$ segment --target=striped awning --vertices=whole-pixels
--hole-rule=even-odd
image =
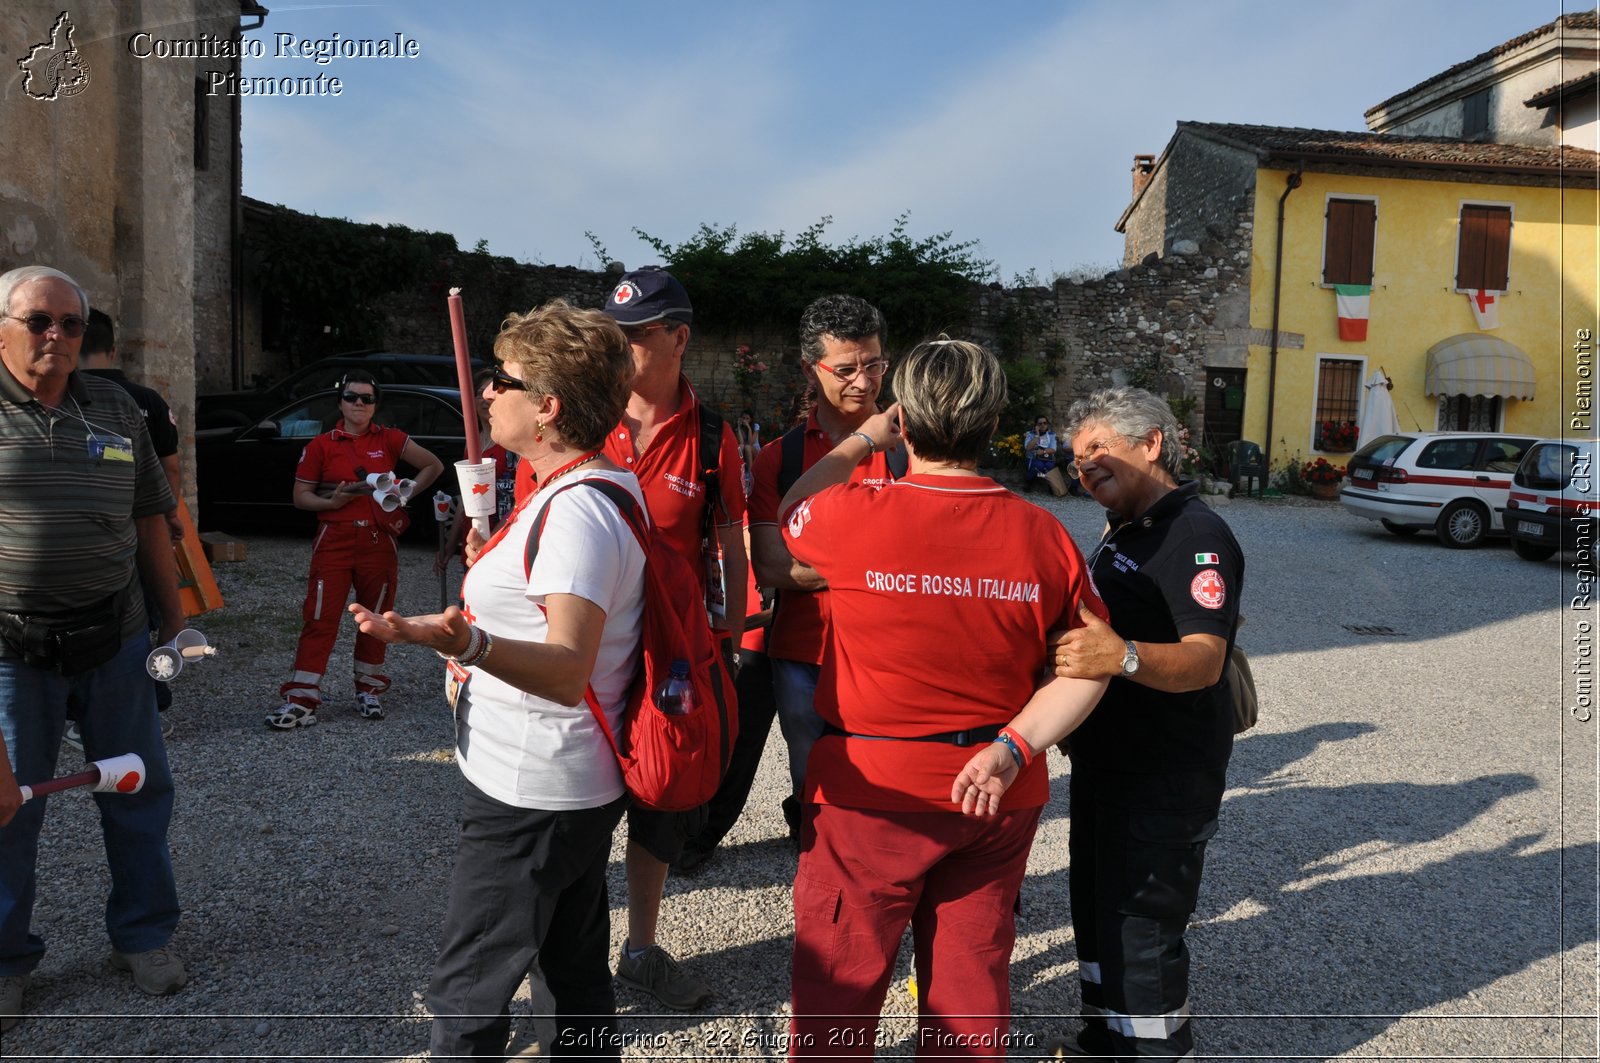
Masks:
[[[1475,395],[1532,400],[1535,393],[1535,370],[1529,356],[1516,346],[1502,339],[1480,333],[1458,334],[1433,345],[1427,352],[1425,395]]]

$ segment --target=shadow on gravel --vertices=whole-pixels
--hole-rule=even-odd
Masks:
[[[1368,723],[1339,723],[1247,738],[1252,754],[1222,808],[1220,830],[1208,850],[1200,907],[1188,938],[1193,954],[1192,986],[1199,1047],[1209,1056],[1330,1058],[1351,1052],[1398,1023],[1437,1023],[1456,1052],[1497,1037],[1481,1055],[1493,1059],[1505,1046],[1543,1045],[1563,1007],[1553,971],[1543,1008],[1518,1008],[1518,1017],[1491,1017],[1496,1008],[1473,1001],[1487,986],[1589,941],[1595,922],[1596,847],[1560,844],[1500,805],[1538,787],[1530,774],[1497,774],[1434,785],[1392,782],[1320,787],[1282,771],[1327,742],[1347,740],[1374,730]],[[1509,840],[1491,849],[1462,852],[1472,841],[1449,836],[1488,816]],[[1013,983],[1024,986],[1064,960],[1052,951],[1016,965]],[[1024,895],[1064,896],[1066,870],[1030,877]],[[1052,1011],[1072,1015],[1080,1005],[1075,976],[1057,979]],[[1065,926],[1070,913],[1032,910],[1026,916],[1058,919]],[[1457,1017],[1423,1020],[1397,1017],[1432,1010]]]

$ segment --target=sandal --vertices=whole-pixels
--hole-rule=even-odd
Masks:
[[[264,717],[267,727],[280,730],[292,730],[298,727],[306,727],[318,723],[314,708],[287,701],[276,711]]]

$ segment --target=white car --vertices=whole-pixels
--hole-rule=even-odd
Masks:
[[[1505,521],[1515,552],[1525,560],[1544,561],[1561,549],[1579,551],[1578,562],[1592,569],[1596,558],[1597,519],[1600,515],[1600,469],[1595,468],[1600,456],[1600,439],[1573,437],[1538,441],[1526,454],[1513,479]]]
[[[1489,533],[1504,530],[1503,519],[1513,476],[1525,452],[1537,441],[1537,437],[1495,433],[1453,432],[1416,432],[1382,436],[1366,444],[1351,457],[1340,498],[1346,510],[1358,516],[1378,521],[1392,533],[1406,537],[1424,529],[1434,529],[1440,542],[1455,549],[1478,546]]]

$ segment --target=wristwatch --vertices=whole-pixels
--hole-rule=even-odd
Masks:
[[[1125,640],[1126,653],[1122,664],[1121,675],[1125,677],[1131,677],[1139,670],[1140,662],[1138,652],[1133,641]]]

